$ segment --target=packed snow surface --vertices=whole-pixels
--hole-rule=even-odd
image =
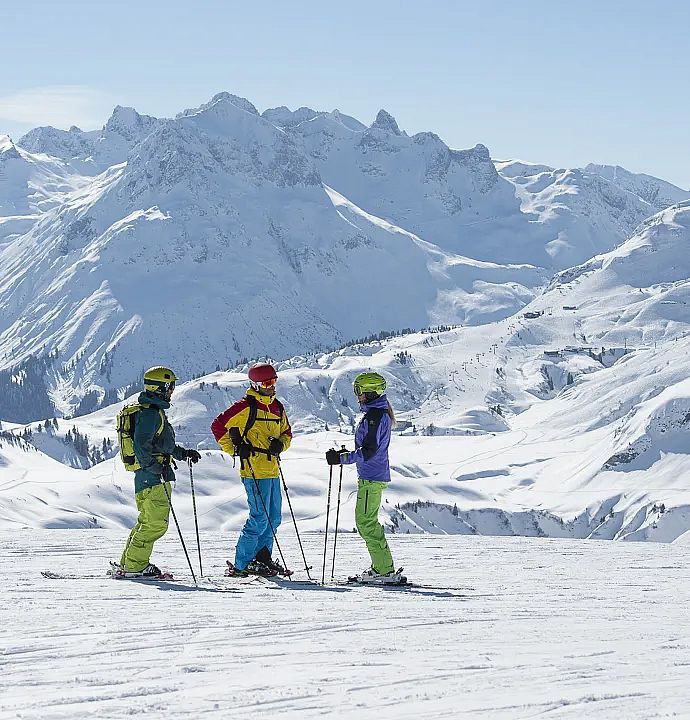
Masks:
[[[404,590],[330,585],[330,554],[326,587],[306,583],[304,570],[294,580],[243,585],[222,577],[222,566],[235,541],[236,533],[205,533],[202,538],[206,575],[195,588],[173,528],[157,546],[155,558],[175,572],[182,582],[165,584],[110,580],[103,576],[109,560],[119,555],[125,532],[18,530],[0,535],[0,573],[3,578],[0,671],[0,717],[36,720],[95,717],[115,719],[139,715],[151,718],[372,718],[481,718],[501,720],[542,717],[643,720],[688,716],[690,654],[690,561],[687,546],[582,542],[544,539],[418,536],[391,538],[395,559],[421,587]],[[350,534],[338,536],[337,578],[366,565],[362,540]],[[323,535],[310,532],[303,537],[307,556],[320,580]],[[285,554],[296,569],[302,563],[290,528],[280,532]],[[41,578],[41,570],[79,575],[75,580]],[[189,543],[194,535],[184,526]]]

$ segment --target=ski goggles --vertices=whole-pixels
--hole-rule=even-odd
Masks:
[[[152,392],[165,395],[173,392],[175,388],[175,381],[165,382],[160,381],[156,380],[144,380],[144,388]]]
[[[263,388],[270,388],[275,386],[277,382],[277,378],[272,378],[268,379],[257,384]]]

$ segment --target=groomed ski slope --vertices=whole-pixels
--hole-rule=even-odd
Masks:
[[[0,717],[33,720],[142,717],[153,718],[407,718],[612,718],[628,720],[686,716],[690,695],[690,557],[686,545],[634,544],[545,539],[445,536],[391,536],[393,553],[412,579],[431,587],[403,590],[275,584],[240,586],[222,578],[222,563],[230,554],[237,534],[202,534],[207,580],[194,588],[173,528],[157,546],[154,557],[183,580],[178,584],[146,584],[105,579],[106,560],[117,557],[126,534],[120,530],[18,530],[0,533],[0,574],[3,578],[0,612]],[[339,536],[337,576],[365,567],[364,544],[352,533]],[[323,535],[310,532],[303,537],[307,555],[320,576]],[[296,568],[299,555],[289,527],[280,532],[286,554]],[[46,580],[39,573],[44,569],[93,577],[74,580]]]

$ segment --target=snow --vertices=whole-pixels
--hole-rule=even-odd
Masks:
[[[102,578],[108,560],[118,556],[126,534],[112,531],[16,531],[0,534],[0,573],[4,579],[1,637],[0,715],[47,720],[72,717],[126,717],[293,718],[331,717],[354,718],[483,718],[498,720],[541,716],[643,719],[684,715],[690,698],[687,679],[689,631],[688,547],[515,538],[415,536],[391,538],[393,554],[412,579],[430,587],[401,590],[304,584],[304,570],[296,581],[243,586],[222,578],[222,566],[235,541],[235,533],[202,533],[205,577],[195,589],[173,529],[157,544],[155,558],[175,572],[182,582],[154,585]],[[362,541],[350,533],[339,534],[336,576],[360,569],[366,560]],[[323,535],[304,533],[306,555],[320,578]],[[285,553],[296,568],[299,555],[291,528],[280,531]],[[76,580],[46,580],[38,574],[45,569],[90,577]],[[183,526],[195,560],[191,526]]]

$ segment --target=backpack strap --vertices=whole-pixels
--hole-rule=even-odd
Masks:
[[[162,408],[158,408],[158,410],[161,422],[160,427],[155,431],[154,436],[160,436],[164,430],[166,418],[165,414]],[[149,409],[153,407],[152,405],[148,404],[141,404],[137,403],[139,409]],[[136,412],[132,418],[133,428],[135,422]]]
[[[246,395],[245,398],[249,406],[249,411],[248,418],[241,436],[242,440],[246,442],[247,435],[250,429],[252,428],[256,421],[258,412],[258,401],[251,395]]]
[[[243,432],[241,436],[243,440],[245,440],[249,431],[256,422],[258,413],[258,401],[253,395],[247,395],[245,398],[249,406],[249,415]],[[272,401],[277,404],[279,408],[279,417],[281,422],[285,411],[283,405],[276,397]]]
[[[249,414],[241,438],[243,442],[247,442],[247,435],[249,431],[256,422],[258,413],[258,401],[253,395],[247,395],[245,398],[249,406]],[[283,404],[276,398],[272,400],[279,406],[279,416],[281,422],[285,411]],[[263,448],[257,448],[252,445],[252,452],[265,454],[272,457],[268,450]]]
[[[161,421],[161,424],[154,434],[156,436],[160,436],[164,430],[166,418],[165,414],[163,410],[159,408],[159,412]]]

